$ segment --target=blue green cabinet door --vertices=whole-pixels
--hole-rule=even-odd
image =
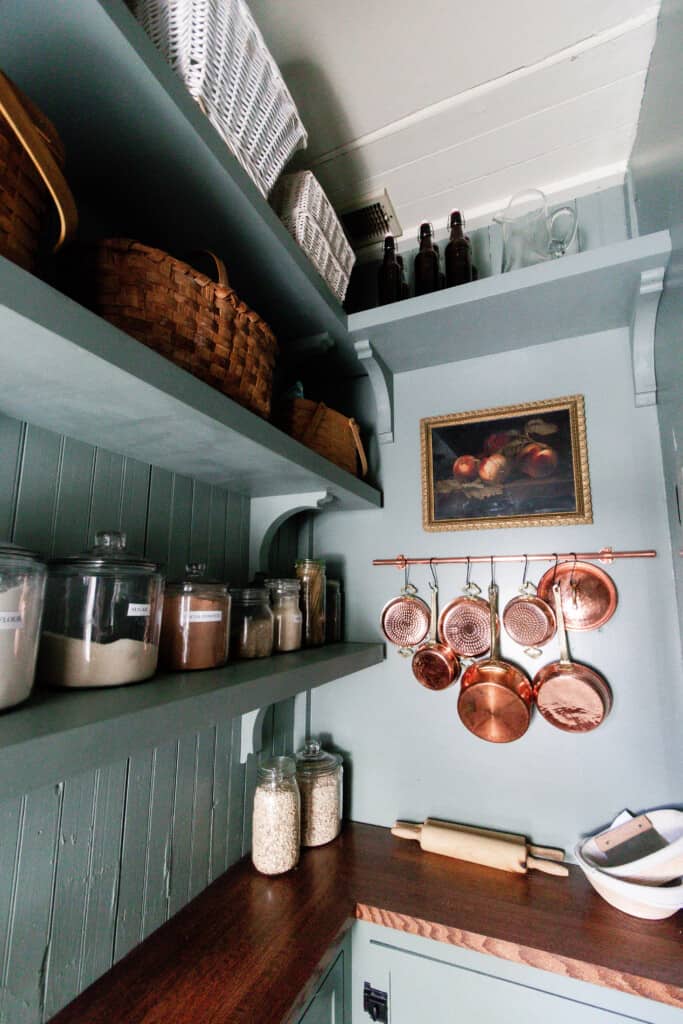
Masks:
[[[304,1014],[300,1019],[299,1024],[345,1024],[346,1020],[344,1010],[345,997],[344,984],[344,951],[342,951],[337,958]]]

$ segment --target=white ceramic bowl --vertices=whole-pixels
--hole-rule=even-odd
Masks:
[[[576,859],[589,882],[600,896],[617,909],[632,916],[655,920],[663,919],[671,916],[683,907],[683,883],[679,880],[678,884],[667,886],[654,886],[616,878],[592,866],[586,859],[582,851],[583,843],[578,843],[574,851]]]
[[[582,858],[590,866],[609,876],[643,884],[658,885],[683,876],[683,812],[671,809],[648,811],[647,815],[654,827],[668,842],[667,847],[628,863],[610,867],[606,863],[606,857],[598,848],[592,836],[581,844]]]

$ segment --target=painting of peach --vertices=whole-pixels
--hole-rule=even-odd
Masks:
[[[538,402],[428,418],[421,421],[423,525],[426,530],[451,530],[590,523],[592,516],[583,396],[570,396]]]

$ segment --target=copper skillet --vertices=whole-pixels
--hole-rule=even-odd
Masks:
[[[616,588],[612,579],[604,570],[594,564],[580,561],[574,556],[574,560],[561,562],[545,573],[538,584],[538,596],[554,605],[553,587],[556,582],[560,585],[565,625],[567,629],[581,631],[597,629],[606,623],[615,612],[618,600]]]
[[[588,732],[599,726],[610,711],[612,703],[611,689],[602,676],[587,666],[570,660],[560,584],[555,582],[553,589],[560,650],[560,660],[540,668],[533,681],[534,697],[540,714],[551,724],[562,730],[572,732]]]
[[[429,690],[436,691],[444,690],[451,686],[460,673],[460,663],[458,657],[447,645],[438,642],[437,636],[438,608],[438,587],[435,576],[435,583],[430,585],[432,591],[431,604],[431,618],[429,639],[418,648],[413,655],[412,664],[413,674],[420,684]]]
[[[479,657],[487,653],[490,647],[490,612],[488,603],[478,596],[481,592],[480,588],[470,580],[471,563],[468,558],[466,584],[462,596],[455,598],[443,610],[439,618],[439,634],[444,642],[459,656],[471,658]]]
[[[518,739],[527,731],[530,722],[532,693],[531,682],[522,670],[511,664],[500,659],[499,640],[499,628],[497,612],[498,600],[498,588],[492,580],[489,590],[491,650],[489,659],[471,664],[465,671],[461,680],[461,689],[458,702],[458,714],[466,728],[479,737],[490,742],[503,743]]]

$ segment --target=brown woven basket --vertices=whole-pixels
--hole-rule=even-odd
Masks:
[[[327,407],[324,403],[300,398],[296,398],[283,404],[281,411],[281,426],[290,435],[343,469],[358,476],[358,461],[360,461],[361,473],[363,477],[367,475],[368,467],[366,456],[355,420]]]
[[[56,205],[60,221],[60,231],[55,250],[76,231],[77,215],[74,201],[62,173],[64,150],[55,128],[45,115],[0,71],[0,254],[30,271],[35,268],[40,239],[51,196]]]
[[[229,285],[225,265],[214,255],[219,278],[218,282],[162,251],[128,239],[106,239],[90,245],[77,246],[67,257],[68,290],[83,303],[119,328],[241,404],[265,418],[270,414],[273,372],[278,348],[274,334],[263,320],[243,303]]]

